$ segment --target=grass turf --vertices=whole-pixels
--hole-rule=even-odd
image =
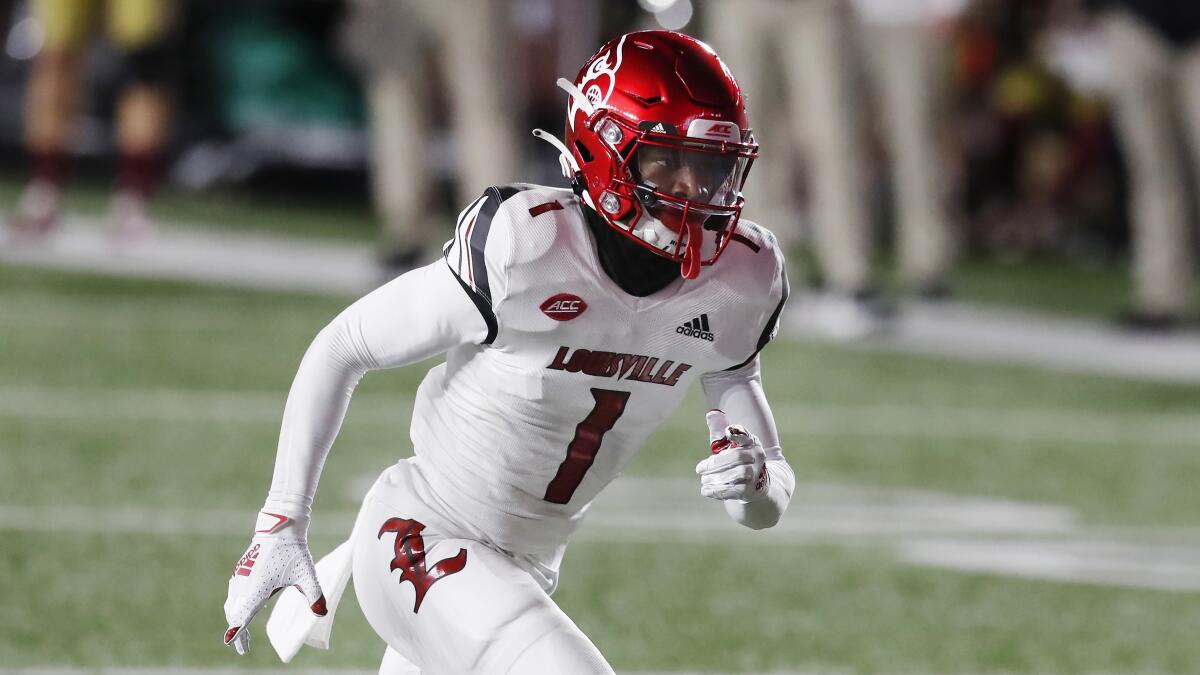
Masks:
[[[1117,589],[917,569],[900,565],[867,541],[749,546],[578,542],[568,552],[558,600],[620,669],[817,669],[883,671],[1194,671],[1200,668],[1200,649],[1186,632],[1200,620],[1194,594]],[[321,298],[0,269],[0,455],[0,503],[23,505],[245,510],[249,519],[267,486],[285,390],[306,344],[342,303]],[[784,428],[784,445],[802,480],[925,489],[1056,503],[1072,507],[1091,526],[1194,527],[1200,508],[1194,485],[1200,454],[1186,433],[1200,397],[1198,388],[780,342],[766,351],[766,385]],[[218,641],[226,576],[245,539],[225,536],[138,536],[88,531],[86,521],[73,533],[6,532],[0,554],[0,581],[9,596],[0,614],[0,664],[229,665],[233,657]],[[354,508],[346,484],[391,462],[406,449],[407,401],[425,367],[412,367],[366,377],[325,473],[317,510]],[[689,477],[699,439],[701,403],[694,394],[627,471],[642,476]],[[383,649],[355,610],[348,606],[336,628],[334,652],[301,655],[302,664],[373,667]],[[256,652],[239,666],[273,663],[260,628]],[[1083,433],[1102,421],[1115,430],[1111,438]],[[882,406],[899,406],[900,416],[871,414]],[[336,542],[313,540],[318,554]]]
[[[1192,596],[936,572],[897,566],[871,546],[736,547],[706,544],[602,544],[578,542],[567,555],[565,579],[555,598],[620,670],[805,670],[882,672],[1194,672],[1200,657],[1191,629],[1200,619],[1200,607]],[[102,536],[81,531],[71,536],[21,533],[7,535],[0,566],[8,596],[0,617],[0,662],[11,667],[49,664],[266,667],[278,664],[258,624],[250,656],[239,660],[218,639],[224,628],[220,605],[231,560],[245,543],[239,538]],[[383,648],[357,610],[351,594],[339,611],[331,651],[304,650],[293,663],[298,667],[376,667]],[[325,550],[332,542],[314,541],[315,550]]]

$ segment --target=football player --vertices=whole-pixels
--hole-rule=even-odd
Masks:
[[[387,644],[384,672],[612,673],[596,647],[551,600],[565,547],[596,495],[611,482],[698,380],[708,401],[711,446],[697,467],[701,495],[722,501],[730,517],[749,528],[769,528],[779,520],[795,487],[760,380],[759,353],[775,334],[788,289],[783,258],[772,233],[740,218],[745,177],[757,152],[742,95],[732,75],[708,46],[678,32],[652,31],[627,34],[606,44],[563,88],[569,93],[565,141],[534,131],[559,148],[571,191],[521,183],[491,187],[463,210],[441,261],[405,274],[355,302],[319,333],[301,362],[286,403],[272,484],[249,547],[234,569],[225,606],[228,643],[244,654],[249,644],[248,625],[274,591],[293,585],[304,594],[303,611],[311,616],[331,612],[351,572],[359,603],[375,631]],[[349,542],[320,563],[326,599],[305,539],[318,478],[358,380],[368,371],[411,364],[439,354],[446,360],[429,371],[416,394],[410,433],[415,455],[385,470],[366,496]]]

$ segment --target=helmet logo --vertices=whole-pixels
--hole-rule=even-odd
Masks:
[[[696,119],[689,126],[687,136],[694,138],[703,138],[736,142],[740,141],[741,131],[736,123],[713,120]]]
[[[728,124],[722,124],[720,125],[715,125],[706,132],[706,135],[714,137],[728,138],[732,136],[732,125]]]
[[[625,39],[624,35],[615,47],[610,51],[597,54],[578,83],[578,89],[583,92],[588,102],[595,108],[604,107],[615,88],[617,71],[621,68]],[[568,110],[568,123],[574,128],[576,115],[584,109],[581,103],[572,97]]]
[[[560,293],[547,298],[539,307],[544,314],[555,321],[568,321],[581,315],[587,308],[586,302],[581,298],[575,295],[567,293]]]

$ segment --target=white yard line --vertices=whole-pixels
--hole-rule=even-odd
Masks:
[[[175,334],[218,334],[244,339],[254,338],[259,332],[254,321],[247,320],[254,310],[232,312],[218,300],[203,302],[191,301],[182,306],[169,300],[136,300],[134,295],[122,300],[99,303],[85,299],[56,297],[51,303],[45,294],[35,294],[30,297],[18,293],[0,293],[0,302],[6,303],[5,310],[0,316],[0,327],[19,330],[78,330],[81,324],[92,330],[108,332],[145,332]],[[314,336],[322,326],[299,319],[293,319],[296,329]]]
[[[1184,383],[1200,383],[1200,332],[1193,330],[1167,335],[1148,335],[1129,332],[1095,322],[995,307],[983,307],[951,302],[936,303],[913,303],[903,306],[897,319],[874,336],[857,344],[865,348],[954,357],[970,360],[1021,363],[1059,370],[1141,378]],[[823,332],[810,299],[798,294],[790,303],[784,322],[784,333],[794,336],[822,339]]]
[[[776,527],[759,533],[743,529],[726,517],[718,503],[701,497],[693,480],[625,477],[615,482],[595,501],[575,539],[581,541],[618,541],[641,535],[655,540],[714,541],[739,535],[777,543],[796,543],[833,537],[894,537],[968,534],[1067,535],[1076,531],[1075,516],[1065,507],[960,497],[930,492],[876,489],[852,486],[800,484],[787,517]],[[79,532],[81,522],[87,522],[87,532],[109,534],[232,536],[246,534],[248,513],[243,510],[71,506],[55,505],[33,506],[0,504],[0,531],[55,532]],[[352,510],[324,511],[317,509],[310,532],[315,536],[347,536],[356,513]],[[357,500],[368,481],[355,481],[349,498]]]
[[[0,505],[0,531],[82,533],[120,535],[165,536],[191,535],[198,536],[235,536],[250,533],[254,512],[245,510],[194,509],[163,509],[140,507],[107,507],[50,505],[40,506],[14,505]],[[355,515],[350,511],[324,512],[321,523],[309,531],[315,536],[348,534]]]
[[[1200,548],[1134,545],[1102,540],[1084,540],[937,538],[915,538],[897,542],[898,558],[911,564],[952,570],[1039,579],[1174,591],[1200,592]]]
[[[1112,410],[1009,408],[878,403],[835,404],[791,401],[774,406],[782,432],[815,436],[891,439],[967,440],[985,438],[1013,444],[1056,443],[1107,447],[1115,445],[1200,447],[1200,416],[1180,413],[1149,413]],[[1,385],[0,390],[0,416],[37,419],[106,419],[187,422],[279,422],[287,392],[253,392],[220,390],[75,388],[32,385]],[[350,404],[349,419],[406,425],[412,404],[412,397],[401,395],[360,395]],[[697,434],[702,433],[702,425],[696,424]]]
[[[952,439],[988,438],[1014,443],[1057,442],[1084,445],[1173,445],[1191,446],[1200,450],[1200,417],[1194,414],[1141,413],[1116,410],[1108,411],[1056,408],[1012,408],[985,406],[955,406],[888,403],[875,403],[847,405],[788,401],[773,407],[782,430],[808,434],[879,438]]]
[[[47,666],[45,667],[9,668],[0,667],[0,675],[242,675],[248,673],[259,675],[377,675],[379,669],[300,668],[296,667],[239,668],[217,667],[148,667],[144,666],[130,667],[115,667]],[[626,675],[725,675],[719,671],[618,671]],[[825,675],[838,675],[839,671],[771,671],[767,673],[744,672],[739,675],[812,675],[819,672]]]
[[[165,665],[162,667],[114,667],[102,668],[68,667],[0,668],[0,675],[244,675],[248,674],[261,675],[377,675],[380,669],[327,668],[182,668]],[[717,671],[660,670],[619,670],[625,675],[723,675]],[[769,673],[741,673],[738,675],[815,675],[818,671],[774,670]],[[822,675],[838,675],[838,671],[821,670]]]
[[[137,667],[101,667],[63,666],[54,667],[0,668],[0,675],[244,675],[248,673],[259,675],[377,675],[379,669],[297,668],[235,668],[213,667],[172,667],[168,666],[154,667],[141,666]]]
[[[1166,590],[1200,591],[1200,540],[1200,532],[1172,530],[1155,542],[1155,529],[1106,533],[1082,528],[1071,511],[1061,506],[956,496],[932,492],[821,484],[800,484],[788,513],[777,527],[757,532],[741,528],[726,517],[719,504],[699,497],[692,480],[622,478],[596,501],[574,540],[585,542],[705,543],[739,541],[747,544],[797,546],[813,543],[854,542],[890,547],[901,561],[919,566],[1062,581]],[[79,533],[83,521],[89,533],[174,536],[246,536],[249,527],[245,511],[0,505],[0,531]],[[354,511],[316,511],[311,535],[331,538],[347,536],[354,519]]]
[[[42,666],[40,667],[12,668],[0,667],[0,675],[248,675],[377,675],[378,669],[274,667],[239,668],[217,667],[149,667],[145,666],[123,667]],[[734,674],[720,671],[616,671],[621,675],[844,675],[849,671],[822,670],[778,670],[766,672],[738,671]],[[1164,675],[1156,671],[1137,671],[1136,675]],[[905,671],[888,671],[895,675],[920,675],[915,671],[910,674]],[[1104,675],[1134,675],[1113,671],[1103,671]],[[976,675],[990,675],[985,671],[971,671]]]
[[[52,238],[37,245],[0,247],[0,262],[33,267],[88,272],[124,277],[193,281],[259,289],[314,292],[343,296],[360,294],[374,287],[380,281],[375,253],[369,245],[325,240],[308,240],[253,233],[175,226],[165,227],[151,240],[135,250],[115,249],[96,219],[72,216]]]
[[[138,421],[255,423],[264,422],[278,423],[282,417],[287,391],[255,392],[220,390],[79,388],[30,385],[0,385],[0,416],[37,419],[88,419]],[[352,420],[366,419],[385,422],[395,420],[407,422],[413,399],[406,396],[368,395],[357,397],[347,417]]]
[[[700,497],[696,480],[622,477],[609,486],[596,500],[579,532],[579,538],[590,538],[589,529],[638,530],[693,530],[712,533],[714,538],[741,531],[758,538],[798,539],[820,537],[904,537],[918,533],[983,534],[1068,535],[1078,530],[1075,515],[1068,509],[1060,506],[958,496],[926,491],[885,489],[833,484],[798,484],[786,517],[774,528],[758,532],[747,531],[729,520],[718,502]]]

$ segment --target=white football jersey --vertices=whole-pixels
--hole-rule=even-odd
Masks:
[[[508,551],[557,556],[596,495],[610,483],[703,374],[739,367],[751,361],[773,336],[788,291],[783,259],[772,233],[743,219],[720,259],[693,280],[677,279],[647,298],[628,295],[602,270],[594,240],[576,196],[567,190],[519,184],[491,188],[460,215],[454,238],[444,249],[444,259],[489,323],[486,343],[456,347],[426,377],[417,391],[411,431],[415,452],[436,499],[455,519]]]

